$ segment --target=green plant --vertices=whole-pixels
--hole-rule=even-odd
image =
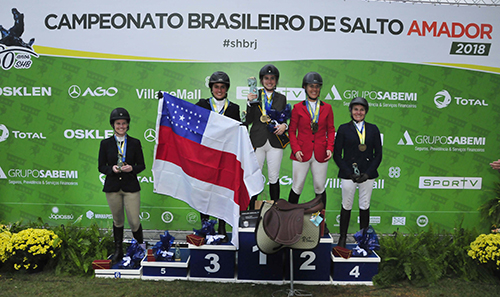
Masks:
[[[492,280],[492,275],[474,263],[467,253],[470,242],[478,235],[476,231],[468,231],[458,227],[451,233],[443,231],[436,231],[431,225],[427,231],[414,232],[410,235],[396,232],[391,236],[385,236],[380,239],[381,248],[378,253],[382,259],[379,268],[379,273],[372,279],[377,285],[388,286],[405,279],[417,284],[433,284],[444,277],[459,277],[468,280]]]
[[[482,218],[487,219],[491,225],[495,227],[495,228],[500,227],[500,183],[495,183],[495,190],[494,188],[495,197],[492,198],[486,202],[479,208]]]
[[[475,241],[470,244],[470,249],[467,254],[473,259],[477,261],[479,264],[483,264],[495,270],[500,270],[500,234],[496,233],[497,234],[482,234],[477,237]]]
[[[89,275],[92,275],[93,271],[91,267],[93,260],[100,259],[106,259],[113,247],[113,240],[111,232],[101,231],[94,221],[89,227],[84,227],[74,224],[61,225],[54,228],[55,233],[64,241],[60,252],[57,258],[57,264],[55,268],[56,274]]]
[[[16,270],[36,270],[39,266],[43,267],[48,261],[56,256],[56,252],[61,246],[61,240],[53,231],[45,229],[39,229],[29,228],[16,233],[11,234],[5,248],[5,254],[1,257]]]

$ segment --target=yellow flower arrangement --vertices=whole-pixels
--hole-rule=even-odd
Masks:
[[[10,241],[10,239],[12,235],[9,231],[2,226],[0,229],[0,262],[5,262],[8,258],[8,256],[6,252],[7,247]]]
[[[0,256],[2,260],[12,262],[14,269],[19,270],[24,268],[25,270],[34,269],[51,258],[56,256],[55,252],[61,245],[61,240],[53,231],[44,229],[34,229],[30,228],[20,231],[19,233],[11,234],[9,239],[6,244],[4,252],[2,253],[2,246],[0,246]],[[7,233],[4,237],[7,238]],[[2,232],[1,234],[8,232]]]
[[[477,237],[475,241],[470,244],[470,250],[468,251],[468,255],[479,262],[481,264],[485,264],[494,267],[498,270],[500,270],[500,233],[495,233],[493,234],[482,234]]]

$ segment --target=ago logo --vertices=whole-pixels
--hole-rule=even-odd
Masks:
[[[33,56],[37,58],[40,56],[33,50],[32,46],[35,40],[33,37],[26,43],[22,38],[24,31],[24,14],[20,12],[15,8],[12,8],[12,12],[14,24],[10,27],[8,29],[0,24],[0,31],[1,35],[0,44],[0,63],[3,70],[8,70],[13,67],[17,69],[29,69],[32,64],[31,57]]]

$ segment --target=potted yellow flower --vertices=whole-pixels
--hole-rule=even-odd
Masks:
[[[482,234],[477,237],[470,245],[470,249],[467,254],[474,259],[479,263],[487,266],[495,272],[500,271],[500,233],[493,233],[491,234]]]
[[[16,233],[12,234],[5,248],[4,256],[2,260],[6,257],[6,261],[12,264],[15,270],[21,270],[32,271],[42,269],[45,264],[51,259],[55,257],[57,249],[61,246],[61,241],[57,235],[53,231],[44,229],[37,229],[29,228]]]

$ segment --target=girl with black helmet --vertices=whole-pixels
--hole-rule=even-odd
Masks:
[[[100,172],[106,175],[103,191],[106,195],[107,201],[112,213],[113,219],[113,231],[115,247],[115,252],[112,259],[113,264],[119,262],[123,257],[123,248],[122,248],[124,225],[124,208],[126,212],[128,220],[133,236],[139,244],[143,244],[143,234],[139,216],[140,212],[140,185],[137,179],[137,174],[141,172],[145,169],[145,163],[141,144],[139,140],[128,135],[127,132],[129,128],[130,118],[129,113],[123,108],[116,108],[111,112],[110,119],[110,123],[114,131],[114,135],[101,141],[100,146],[98,162],[98,168]]]
[[[340,236],[338,245],[345,248],[347,234],[354,197],[357,187],[359,189],[360,229],[368,227],[370,215],[369,210],[374,178],[378,177],[377,169],[382,159],[382,149],[380,133],[378,127],[365,121],[365,117],[368,111],[369,107],[367,100],[361,97],[357,97],[350,102],[349,109],[352,121],[341,125],[338,130],[335,142],[333,157],[339,168],[338,178],[341,178],[342,198],[342,205],[340,217]]]
[[[250,132],[250,138],[256,154],[261,170],[264,165],[264,160],[267,160],[270,198],[276,202],[280,197],[279,173],[283,155],[283,150],[287,144],[282,138],[278,137],[284,134],[288,127],[286,123],[286,116],[277,116],[279,113],[288,112],[288,118],[291,111],[290,105],[287,106],[287,100],[285,96],[275,91],[280,75],[279,71],[273,64],[267,64],[259,71],[259,79],[263,88],[258,90],[258,94],[249,93],[247,97],[248,99],[247,114],[245,124],[251,125]],[[254,209],[256,200],[258,196],[253,196],[250,202],[249,209]]]
[[[326,208],[326,199],[325,184],[327,175],[328,161],[332,156],[335,134],[333,111],[331,105],[319,100],[320,91],[323,83],[322,78],[317,72],[309,72],[304,76],[302,86],[305,90],[307,99],[302,102],[295,104],[292,113],[289,129],[290,144],[292,151],[291,156],[293,168],[293,184],[289,196],[289,202],[294,203],[298,203],[300,195],[303,189],[308,171],[310,170],[312,175],[315,194],[322,196],[322,201]]]
[[[230,85],[230,80],[228,75],[222,71],[216,71],[209,77],[209,87],[213,96],[207,99],[200,99],[196,104],[196,105],[220,114],[224,115],[237,121],[241,121],[239,105],[231,102],[227,99],[227,95]],[[228,242],[228,239],[225,226],[227,223],[219,218],[218,233],[226,236],[221,242]],[[209,215],[201,213],[200,214],[202,222],[209,220]]]

